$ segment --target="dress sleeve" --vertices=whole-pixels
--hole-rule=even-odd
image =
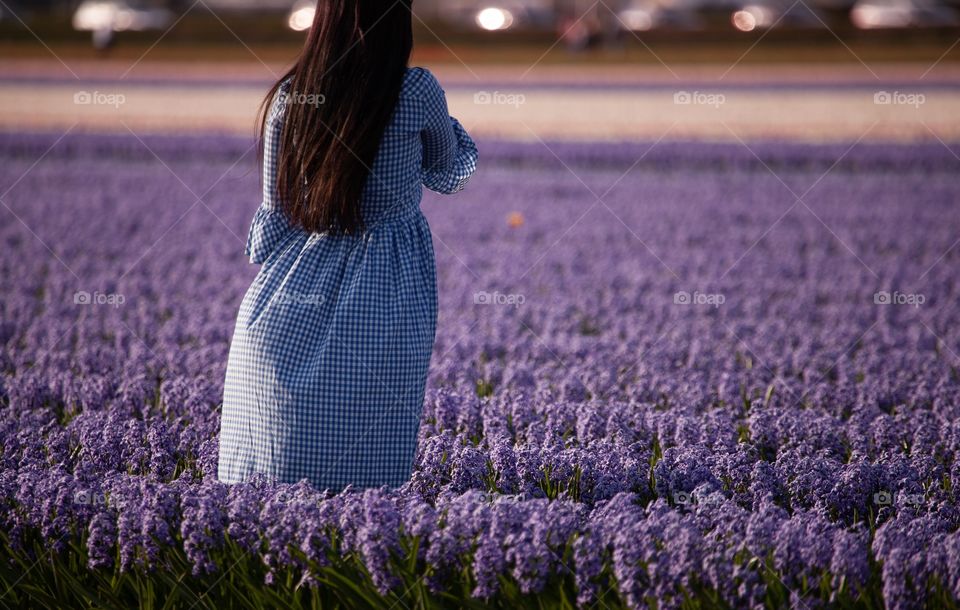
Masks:
[[[279,142],[286,106],[286,83],[284,83],[275,95],[269,110],[263,136],[263,199],[254,216],[248,232],[245,253],[253,264],[262,264],[293,229],[279,203],[276,188],[276,170]]]
[[[424,70],[423,99],[425,114],[421,137],[423,148],[423,157],[421,175],[421,181],[429,189],[439,193],[450,194],[462,190],[477,167],[478,150],[473,140],[456,118],[449,116],[445,94],[436,78],[428,71]]]

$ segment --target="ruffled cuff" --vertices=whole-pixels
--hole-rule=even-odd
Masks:
[[[261,204],[256,212],[249,229],[245,250],[245,255],[249,257],[251,264],[262,264],[276,249],[290,233],[293,229],[283,211]]]
[[[456,192],[462,190],[465,186],[469,178],[473,175],[477,168],[478,156],[478,149],[474,141],[457,119],[451,117],[452,124],[458,140],[458,151],[455,163],[457,170],[457,183],[454,190]]]
[[[450,168],[440,169],[433,169],[422,173],[422,182],[433,191],[446,194],[456,193],[463,189],[477,168],[478,150],[474,141],[456,118],[450,116],[450,122],[457,140],[457,149]]]

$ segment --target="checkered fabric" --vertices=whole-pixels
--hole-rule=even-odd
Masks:
[[[251,221],[245,253],[261,269],[241,302],[228,360],[221,419],[218,479],[233,484],[257,472],[286,483],[306,479],[318,489],[339,490],[350,484],[359,487],[403,484],[410,476],[436,326],[437,305],[435,261],[430,228],[419,207],[423,187],[446,194],[461,190],[477,166],[477,147],[457,120],[449,116],[444,91],[428,69],[408,68],[397,104],[364,187],[360,206],[367,230],[355,236],[307,232],[289,222],[277,200],[275,177],[279,135],[286,107],[300,99],[285,81],[272,103],[264,136],[263,200]]]

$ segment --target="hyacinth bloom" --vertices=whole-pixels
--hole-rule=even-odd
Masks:
[[[581,608],[617,597],[629,607],[679,607],[691,591],[709,591],[716,603],[738,608],[829,606],[865,596],[897,609],[925,607],[960,593],[960,513],[955,492],[960,478],[960,278],[956,162],[941,146],[844,146],[659,144],[627,173],[647,145],[486,143],[486,164],[456,206],[428,195],[422,204],[434,233],[440,291],[438,328],[411,479],[405,485],[324,493],[305,482],[281,485],[263,478],[228,486],[216,480],[220,400],[233,313],[254,273],[239,256],[257,176],[231,167],[250,145],[244,139],[70,135],[62,140],[3,199],[34,234],[12,217],[0,224],[0,460],[0,527],[12,548],[29,556],[36,540],[60,554],[84,551],[88,570],[125,574],[164,571],[174,550],[188,563],[190,579],[221,574],[231,548],[257,559],[268,583],[280,588],[291,571],[306,588],[330,587],[324,569],[356,568],[377,595],[458,591],[484,604],[511,594],[547,595],[568,586]],[[0,178],[9,186],[55,141],[48,136],[3,136]],[[202,209],[153,153],[198,194],[213,185]],[[626,172],[597,208],[587,187],[599,193]],[[789,187],[798,192],[816,186],[794,210]],[[910,305],[906,296],[923,294],[923,305]]]

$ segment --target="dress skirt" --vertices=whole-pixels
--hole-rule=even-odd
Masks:
[[[227,364],[219,441],[218,480],[238,483],[259,472],[280,483],[306,480],[319,489],[340,490],[349,485],[357,487],[400,486],[410,478],[437,321],[436,269],[431,230],[419,206],[423,186],[446,194],[461,190],[476,166],[477,149],[461,125],[448,115],[444,95],[435,78],[423,68],[410,68],[362,198],[365,230],[353,236],[308,231],[290,225],[274,190],[278,139],[284,114],[283,86],[272,106],[264,139],[264,198],[250,225],[245,252],[261,268],[240,304]]]

